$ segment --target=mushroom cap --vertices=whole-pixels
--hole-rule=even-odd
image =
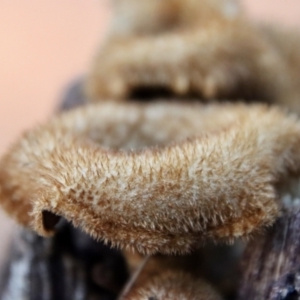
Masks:
[[[235,238],[248,235],[273,223],[279,212],[278,185],[288,181],[291,177],[299,175],[300,124],[294,116],[287,115],[278,109],[260,105],[227,104],[203,105],[158,102],[149,104],[102,103],[90,105],[56,116],[48,122],[25,133],[0,161],[0,202],[3,208],[21,224],[29,226],[44,236],[53,234],[59,215],[98,239],[102,239],[114,246],[137,250],[143,253],[186,253],[201,245],[207,240],[230,241]]]

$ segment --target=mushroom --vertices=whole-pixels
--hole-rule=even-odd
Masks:
[[[270,108],[264,105],[219,104],[214,105],[163,103],[152,104],[103,103],[90,105],[56,116],[48,122],[25,133],[0,161],[0,200],[2,207],[21,224],[32,228],[42,235],[47,236],[53,234],[59,217],[63,217],[96,238],[121,248],[135,250],[144,254],[156,254],[188,253],[210,240],[219,241],[231,241],[236,238],[247,236],[272,224],[280,212],[280,188],[292,178],[300,174],[300,123],[295,116],[289,115],[276,108]]]
[[[279,212],[277,184],[299,173],[300,124],[295,117],[286,115],[279,110],[261,105],[253,106],[227,104],[207,106],[158,103],[145,105],[106,103],[84,107],[61,115],[28,132],[13,146],[0,162],[0,197],[2,206],[21,224],[30,226],[42,235],[48,236],[52,234],[59,216],[63,217],[98,239],[102,239],[114,246],[150,254],[159,252],[165,254],[189,252],[209,239],[230,241],[272,224]]]

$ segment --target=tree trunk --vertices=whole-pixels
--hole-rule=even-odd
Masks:
[[[259,239],[254,239],[249,243],[243,256],[242,265],[242,269],[243,275],[238,297],[239,300],[293,300],[300,299],[300,212],[299,208],[285,210],[281,217],[277,221],[275,225],[264,235]]]
[[[23,229],[18,232],[13,242],[6,267],[5,267],[1,282],[0,299],[5,300],[93,300],[115,299],[120,290],[127,279],[127,271],[124,259],[119,253],[100,243],[95,241],[85,234],[76,229],[72,228],[70,224],[65,224],[53,238],[43,238],[28,230]]]

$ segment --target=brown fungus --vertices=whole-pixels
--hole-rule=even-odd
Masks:
[[[239,1],[231,0],[143,0],[115,0],[115,17],[112,23],[112,29],[106,41],[100,48],[94,60],[85,85],[86,94],[94,102],[109,100],[122,101],[142,95],[153,98],[157,96],[174,95],[178,98],[186,97],[189,101],[193,98],[208,102],[215,100],[235,100],[275,103],[300,113],[299,97],[300,59],[299,49],[300,43],[300,34],[268,25],[259,26],[250,22],[239,5]]]
[[[241,236],[247,236],[272,224],[280,212],[282,191],[292,192],[288,183],[294,177],[299,177],[300,124],[297,119],[276,109],[260,105],[250,106],[239,104],[212,105],[212,100],[259,101],[279,104],[299,113],[300,43],[299,35],[269,26],[254,26],[245,18],[237,1],[231,0],[113,0],[116,10],[111,33],[97,55],[88,77],[76,92],[77,103],[87,103],[85,92],[92,102],[164,99],[189,102],[193,99],[210,102],[209,106],[160,103],[143,105],[133,104],[111,104],[92,105],[59,116],[25,134],[0,161],[0,203],[21,224],[29,226],[44,236],[54,234],[60,217],[64,217],[93,236],[125,249],[135,249],[143,253],[186,253],[208,241],[230,241]],[[219,295],[203,281],[183,272],[183,265],[174,258],[168,264],[163,256],[154,265],[150,261],[125,299],[171,299],[220,299]],[[177,264],[178,268],[165,269]],[[127,254],[129,265],[132,259]]]
[[[134,249],[143,253],[188,253],[208,240],[227,241],[249,234],[271,224],[278,215],[280,205],[275,184],[298,174],[300,170],[300,124],[295,117],[286,115],[276,108],[269,108],[262,105],[252,106],[227,104],[206,106],[159,103],[146,105],[106,103],[84,107],[58,116],[25,134],[0,161],[0,197],[2,206],[21,224],[30,226],[41,234],[47,236],[53,232],[53,226],[48,226],[50,213],[64,217],[96,238],[101,239],[121,248]]]

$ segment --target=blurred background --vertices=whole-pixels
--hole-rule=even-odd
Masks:
[[[88,68],[97,47],[105,35],[105,31],[112,15],[109,0],[5,0],[0,0],[0,155],[9,147],[10,143],[16,139],[24,129],[29,128],[49,117],[54,110],[65,88],[71,80],[85,73]],[[241,0],[251,18],[262,21],[277,23],[300,29],[300,0]],[[0,262],[3,258],[13,227],[12,222],[0,212]]]

